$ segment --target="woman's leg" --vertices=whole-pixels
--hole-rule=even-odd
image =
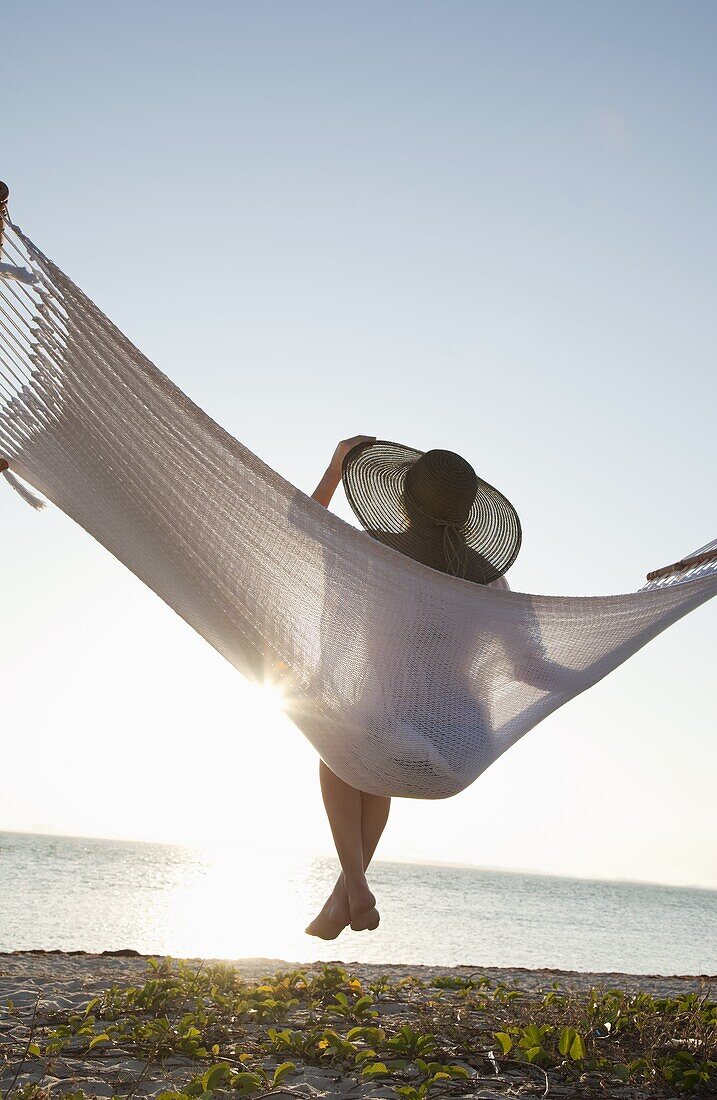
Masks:
[[[361,798],[362,816],[361,820],[362,832],[362,842],[364,862],[364,871],[367,870],[386,825],[389,814],[391,802],[390,797],[376,795],[361,791]]]
[[[342,871],[332,893],[318,916],[307,928],[306,932],[328,939],[335,938],[349,922],[354,930],[373,929],[378,925],[379,916],[375,906],[375,900],[366,880],[365,873],[385,827],[390,807],[390,798],[360,792],[338,778],[322,761],[320,771],[322,793]]]
[[[367,870],[388,819],[391,801],[390,797],[374,795],[361,791],[361,825],[364,871]],[[333,890],[320,914],[323,919],[315,921],[311,927],[313,934],[322,935],[326,938],[335,938],[350,922],[350,910],[347,890],[343,870],[337,880]]]
[[[320,767],[320,782],[322,795],[334,842],[341,865],[349,894],[365,892],[364,886],[365,880],[362,833],[361,829],[362,815],[361,792],[342,781],[321,760]]]

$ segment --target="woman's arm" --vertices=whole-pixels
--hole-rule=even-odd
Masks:
[[[313,499],[327,508],[341,479],[343,460],[352,448],[360,443],[374,443],[376,438],[372,436],[359,435],[340,442],[337,446],[330,463],[317,487],[312,495]]]

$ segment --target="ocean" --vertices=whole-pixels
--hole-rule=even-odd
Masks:
[[[456,866],[375,862],[370,876],[383,920],[376,933],[345,933],[329,944],[304,935],[303,928],[321,905],[335,878],[335,860],[235,848],[194,849],[182,846],[0,832],[0,951],[42,948],[95,952],[127,948],[177,957],[226,958],[263,957],[291,961],[340,960],[361,962],[522,967],[665,974],[717,974],[717,892],[643,884],[569,879]]]

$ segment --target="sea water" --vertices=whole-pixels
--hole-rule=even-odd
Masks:
[[[335,960],[386,963],[523,967],[670,974],[717,974],[717,892],[643,884],[569,879],[456,866],[375,862],[370,876],[383,919],[376,933],[345,933],[329,944],[304,935],[304,926],[318,910],[336,878],[336,861],[242,848],[193,849],[181,846],[0,832],[0,951],[40,948],[95,952],[127,948],[182,957],[219,958],[262,957],[292,961]]]

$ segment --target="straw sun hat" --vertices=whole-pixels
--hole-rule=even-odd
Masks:
[[[515,509],[500,492],[477,476],[471,465],[459,455],[445,450],[420,451],[404,445],[386,441],[358,444],[344,457],[342,477],[348,501],[361,523],[373,537],[427,566],[485,585],[503,575],[514,562],[521,545],[521,525]]]

